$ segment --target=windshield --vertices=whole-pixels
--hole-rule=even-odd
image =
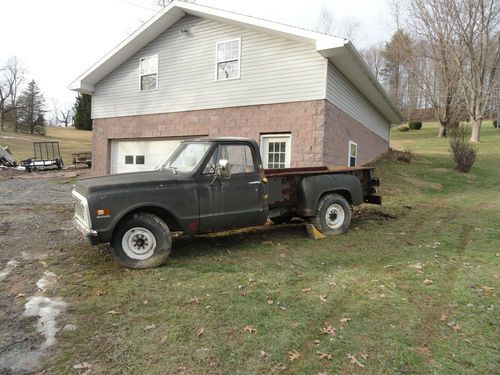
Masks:
[[[211,145],[210,143],[198,143],[181,143],[179,146],[169,158],[161,167],[162,170],[168,169],[172,169],[174,173],[178,172],[185,173],[193,172],[198,166],[206,154]]]

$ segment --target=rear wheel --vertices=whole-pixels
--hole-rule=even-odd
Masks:
[[[112,252],[115,258],[125,267],[135,269],[140,269],[153,268],[162,264],[169,256],[172,244],[172,239],[170,230],[165,222],[155,215],[148,213],[136,213],[125,219],[116,230],[112,240]]]
[[[313,225],[321,232],[326,235],[334,235],[346,232],[350,224],[351,216],[351,209],[349,203],[343,196],[336,194],[327,194],[321,198],[317,208],[316,215],[312,220]]]

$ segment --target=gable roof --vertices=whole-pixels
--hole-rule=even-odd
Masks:
[[[197,4],[174,0],[87,70],[67,87],[71,90],[87,94],[92,94],[97,83],[187,14],[222,22],[265,33],[314,45],[318,53],[329,60],[371,103],[384,117],[392,123],[400,123],[402,118],[399,112],[386,95],[385,91],[349,40],[337,37],[283,24]]]

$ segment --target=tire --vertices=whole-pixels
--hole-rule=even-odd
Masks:
[[[326,235],[335,235],[345,233],[349,228],[351,217],[351,208],[347,200],[343,196],[336,194],[327,194],[321,198],[318,204],[316,215],[312,220],[312,224],[322,233]]]
[[[286,224],[290,223],[293,217],[289,215],[283,215],[275,217],[274,217],[270,219],[273,223],[273,224],[278,225]]]
[[[170,253],[172,245],[172,238],[170,230],[165,222],[155,215],[148,213],[136,213],[125,219],[115,231],[111,244],[113,256],[117,259],[120,264],[127,268],[136,269],[144,269],[157,267],[166,261]]]

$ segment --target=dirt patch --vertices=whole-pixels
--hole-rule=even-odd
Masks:
[[[380,210],[368,208],[364,208],[353,212],[352,218],[358,220],[371,220],[380,221],[393,220],[397,219],[397,216]]]

